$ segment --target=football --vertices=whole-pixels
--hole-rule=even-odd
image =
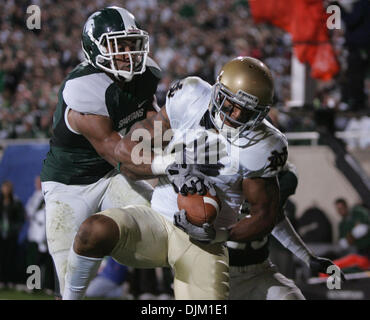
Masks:
[[[221,207],[221,202],[217,196],[210,195],[208,191],[206,195],[192,194],[194,195],[189,194],[186,196],[179,194],[177,200],[178,206],[180,210],[184,209],[186,212],[187,220],[194,225],[201,226],[205,223],[212,223],[216,219],[217,215],[220,211]]]

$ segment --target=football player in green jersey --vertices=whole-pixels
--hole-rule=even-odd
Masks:
[[[141,181],[133,182],[131,177],[125,176],[114,169],[117,164],[113,156],[116,145],[134,123],[156,114],[159,109],[155,101],[155,94],[161,74],[160,68],[149,56],[149,34],[139,27],[133,15],[125,9],[117,7],[107,7],[92,14],[85,23],[82,34],[82,48],[85,55],[85,61],[78,65],[64,80],[59,91],[58,103],[53,120],[53,133],[50,143],[50,149],[44,161],[41,176],[43,193],[46,203],[46,227],[48,246],[55,264],[61,293],[64,287],[64,278],[68,255],[74,236],[82,221],[94,213],[109,208],[135,204],[149,205],[152,189],[149,183]]]

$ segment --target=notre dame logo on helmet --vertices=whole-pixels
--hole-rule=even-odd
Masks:
[[[267,168],[269,168],[272,170],[270,171],[275,171],[282,167],[283,167],[287,160],[288,155],[287,148],[288,147],[284,147],[282,150],[282,152],[279,152],[275,150],[271,152],[271,156],[267,159],[271,162],[270,163]]]

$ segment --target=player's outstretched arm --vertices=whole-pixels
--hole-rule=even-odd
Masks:
[[[151,163],[154,156],[152,150],[153,140],[163,141],[163,133],[170,129],[169,121],[164,107],[158,112],[148,112],[148,117],[134,125],[126,136],[122,138],[120,134],[113,130],[113,124],[110,118],[105,116],[90,114],[85,114],[72,110],[69,111],[68,118],[70,124],[73,129],[84,136],[91,143],[98,154],[115,167],[119,167],[121,172],[132,178],[149,178],[154,176]],[[167,159],[157,159],[157,163],[162,163]],[[134,148],[140,143],[140,148]],[[136,149],[140,151],[135,153]]]
[[[81,113],[73,110],[70,110],[68,114],[68,120],[71,127],[77,132],[83,135],[92,145],[98,154],[112,165],[115,166],[117,165],[114,155],[114,149],[117,143],[120,141],[121,137],[117,132],[113,130],[113,125],[111,119],[108,117],[100,115],[88,114]]]
[[[329,259],[317,256],[310,250],[296,231],[290,222],[289,218],[284,215],[284,217],[274,228],[271,233],[282,245],[290,251],[301,260],[316,274],[320,272],[323,273],[328,273],[328,267],[335,264]],[[345,277],[341,270],[341,279],[345,281]]]
[[[165,135],[170,137],[171,135],[170,131],[171,127],[165,108],[162,108],[160,111],[149,117],[133,125],[129,133],[119,141],[114,150],[114,156],[116,161],[120,164],[119,168],[121,172],[128,170],[141,177],[142,178],[148,178],[165,173],[166,167],[174,161],[173,157],[159,156],[155,156],[153,149],[157,144],[162,148],[169,142],[170,138],[164,139]]]

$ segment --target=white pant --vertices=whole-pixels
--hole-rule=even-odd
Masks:
[[[224,300],[228,298],[228,253],[226,247],[221,244],[211,244],[207,245],[191,242],[187,234],[175,226],[169,221],[151,208],[144,206],[129,206],[119,209],[110,209],[100,213],[114,220],[119,228],[120,236],[119,240],[111,254],[116,261],[124,265],[136,268],[142,268],[171,267],[174,271],[174,293],[177,300],[187,300],[191,299],[206,300]]]
[[[66,185],[61,183],[49,181],[42,183],[42,190],[44,195],[46,207],[46,233],[48,246],[50,254],[52,255],[59,281],[60,291],[63,292],[64,288],[64,279],[66,270],[68,254],[73,242],[75,235],[83,221],[94,213],[110,208],[123,207],[132,204],[145,205],[149,206],[153,188],[149,183],[142,181],[134,182],[113,170],[104,177],[95,183],[87,185]]]
[[[230,267],[230,292],[229,299],[232,300],[305,300],[304,296],[292,280],[288,279],[277,271],[276,267],[267,259],[263,263],[241,267]]]

